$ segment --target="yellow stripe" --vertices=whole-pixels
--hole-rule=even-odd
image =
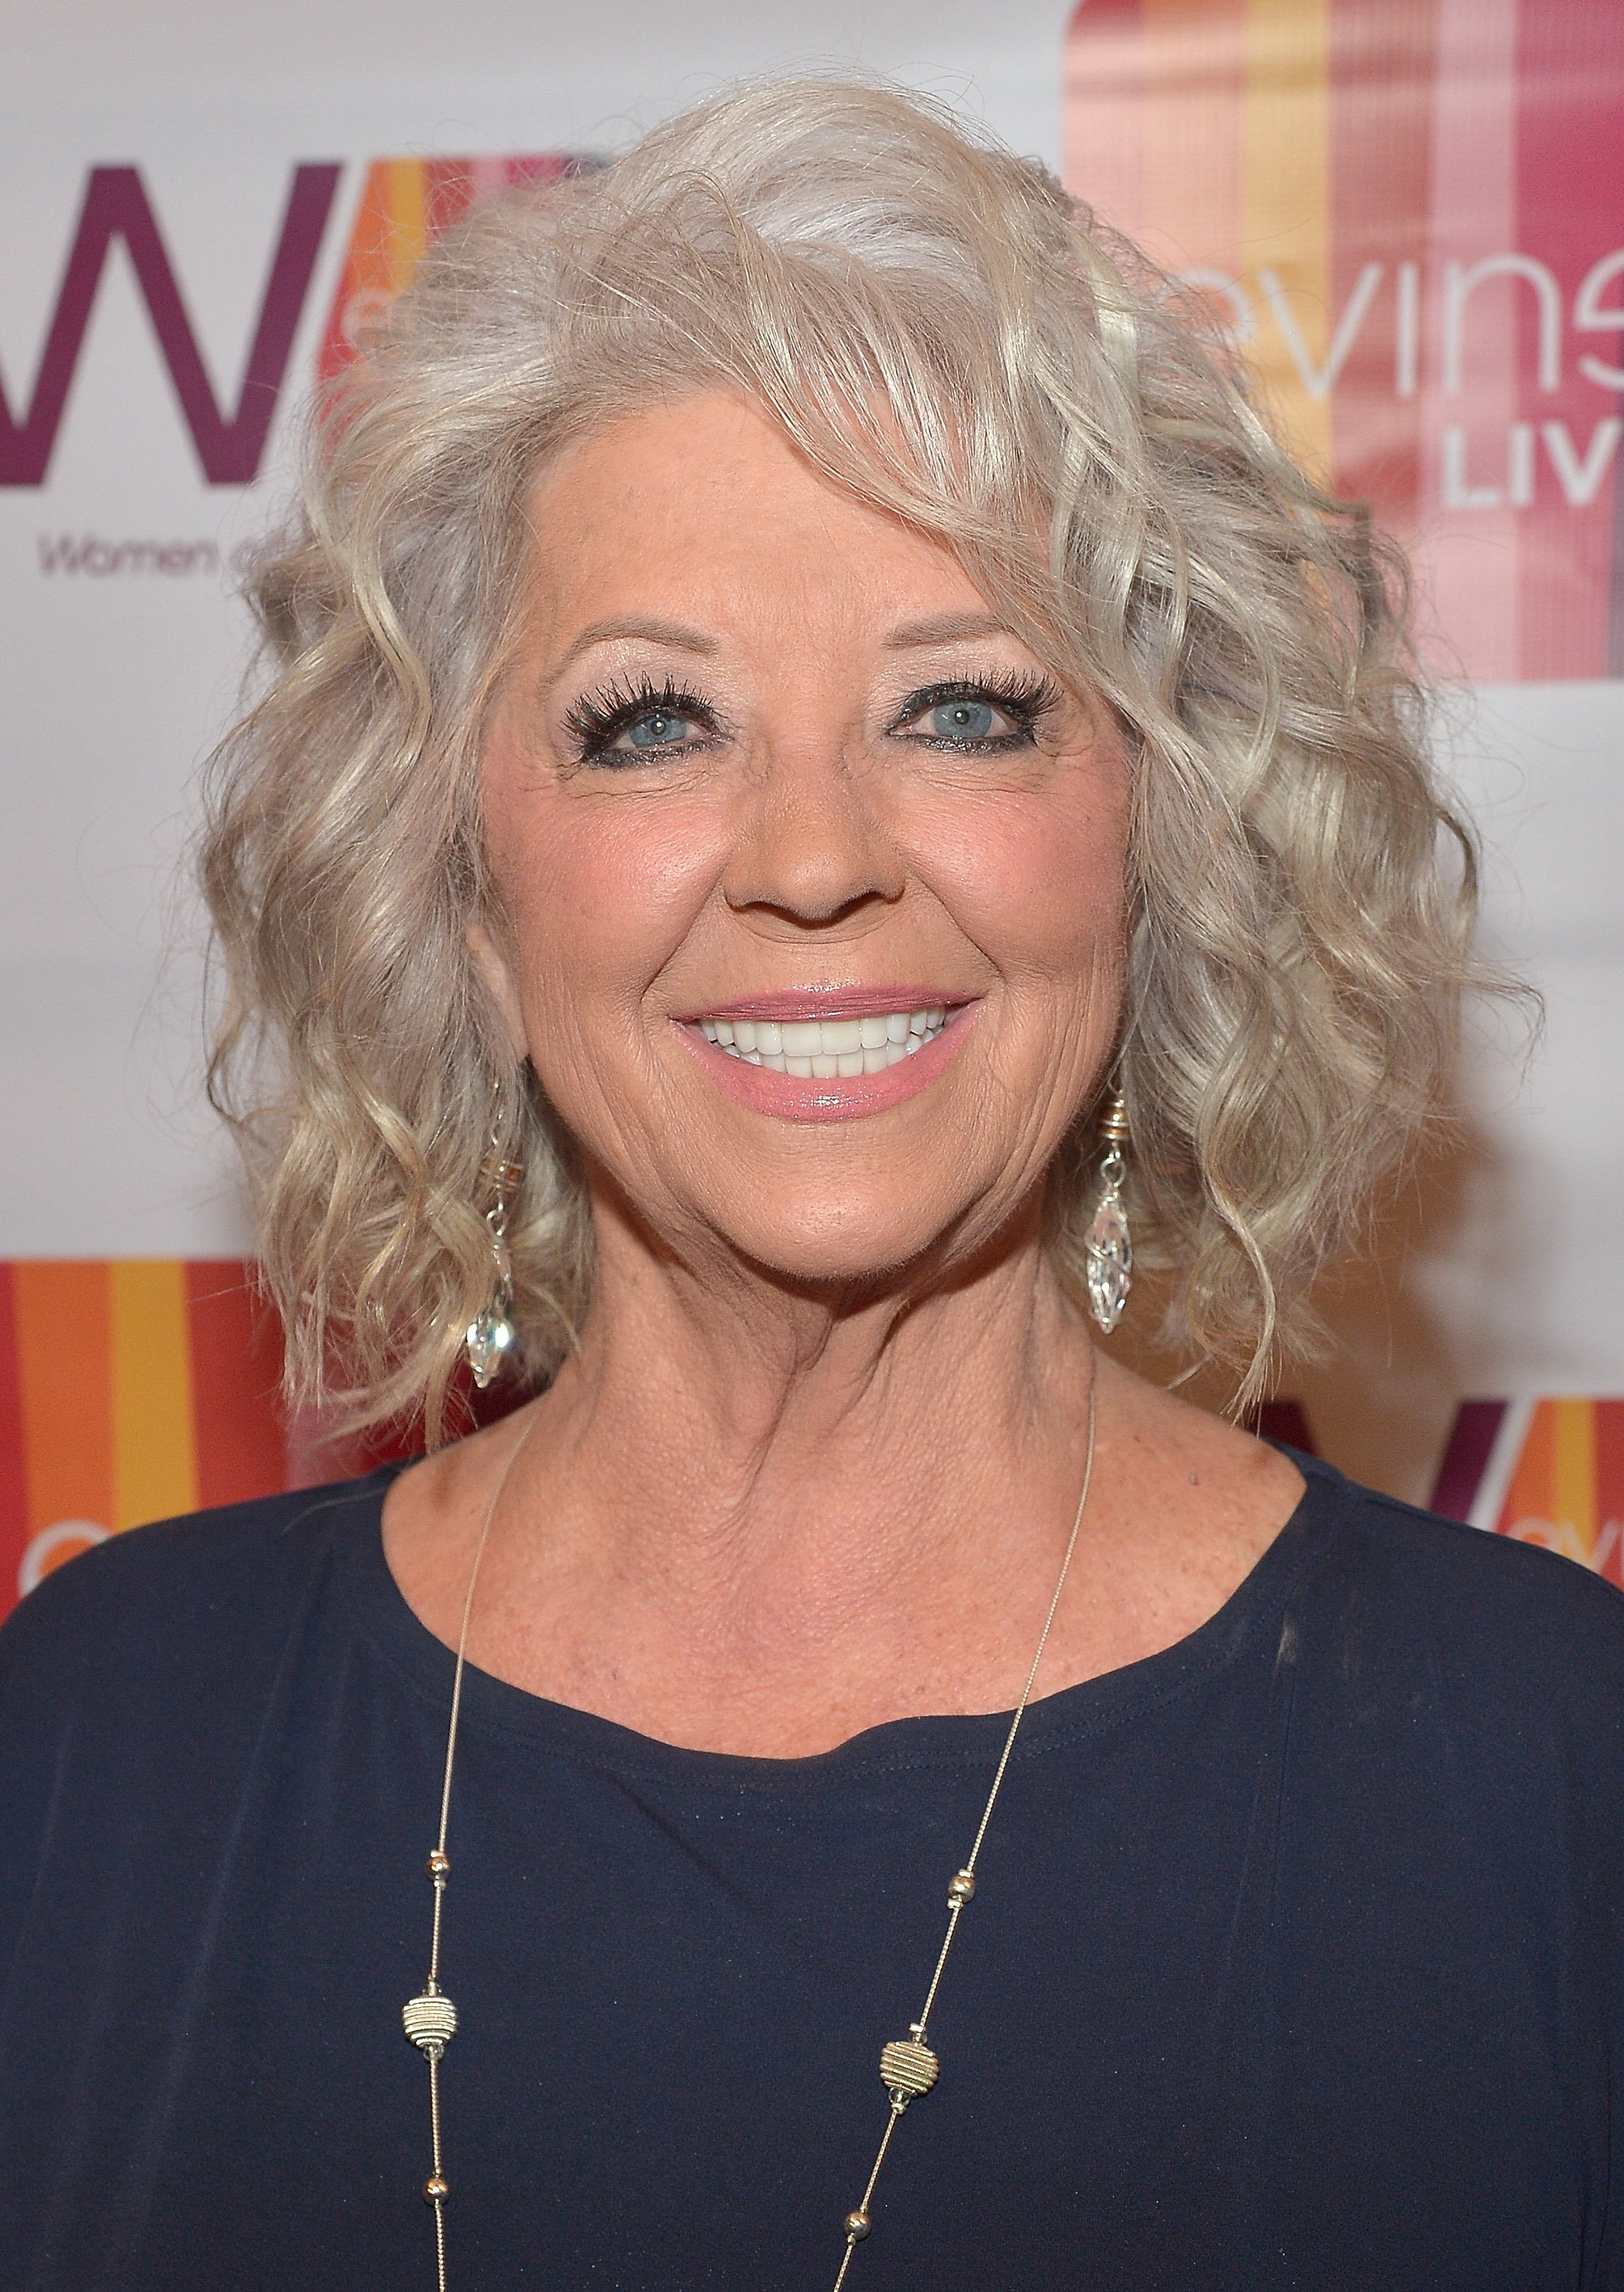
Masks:
[[[116,1261],[110,1267],[113,1409],[114,1527],[118,1529],[196,1509],[197,1502],[189,1334],[183,1264],[175,1261]]]
[[[1262,383],[1266,405],[1291,448],[1323,478],[1333,465],[1330,399],[1311,397],[1260,279],[1265,270],[1276,275],[1310,360],[1323,371],[1331,320],[1330,0],[1247,0],[1248,68],[1245,104],[1243,192],[1244,264],[1257,314],[1257,331],[1248,356]]]
[[[398,294],[405,290],[424,252],[427,239],[426,165],[422,160],[411,159],[388,162],[388,211],[390,223],[391,291]]]
[[[1594,1404],[1588,1400],[1563,1399],[1553,1401],[1554,1430],[1552,1517],[1555,1521],[1572,1527],[1588,1555],[1594,1545],[1597,1529]]]

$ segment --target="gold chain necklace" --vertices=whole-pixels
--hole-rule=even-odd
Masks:
[[[888,2113],[862,2198],[843,2223],[845,2244],[832,2292],[841,2292],[856,2248],[872,2231],[872,2200],[896,2127],[911,2102],[932,2090],[939,2073],[939,2061],[927,2042],[929,2023],[963,1910],[976,1893],[976,1868],[1072,1563],[1089,1491],[1095,1455],[1096,1392],[1089,1381],[1086,1453],[1081,1492],[1062,1564],[969,1853],[948,1884],[946,1928],[921,2010],[906,2038],[886,2044],[880,2057],[880,2075],[888,2096]],[[437,1841],[426,1862],[434,1893],[430,1965],[424,1989],[401,2009],[405,2034],[427,2059],[430,2080],[432,2170],[422,2189],[434,2216],[438,2292],[447,2292],[445,2208],[450,2188],[444,2171],[439,2078],[440,2062],[459,2023],[455,2006],[439,1987],[444,1902],[451,1868],[446,1848],[453,1777],[469,1627],[477,1581],[498,1502],[529,1436],[528,1429],[511,1455],[487,1505],[465,1594],[454,1667]]]

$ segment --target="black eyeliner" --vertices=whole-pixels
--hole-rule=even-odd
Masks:
[[[564,721],[576,745],[578,763],[601,763],[611,755],[614,742],[631,725],[647,715],[662,714],[681,718],[713,736],[718,729],[713,714],[697,696],[668,678],[658,685],[646,675],[636,687],[616,682],[578,698],[569,706]],[[656,759],[685,743],[673,743],[664,749],[657,746],[641,752],[626,752],[623,767]]]
[[[1061,701],[1062,694],[1052,680],[1040,674],[955,678],[933,683],[907,695],[887,730],[892,735],[923,712],[960,700],[989,702],[1013,719],[1018,729],[1016,733],[992,736],[979,740],[915,734],[911,737],[935,748],[972,754],[993,754],[1030,745],[1034,726]]]

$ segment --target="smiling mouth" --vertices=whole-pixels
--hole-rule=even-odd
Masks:
[[[833,1079],[879,1074],[918,1053],[941,1034],[950,1017],[945,1006],[933,1005],[912,1010],[825,1021],[759,1021],[702,1018],[697,1023],[706,1040],[736,1060],[799,1078]]]

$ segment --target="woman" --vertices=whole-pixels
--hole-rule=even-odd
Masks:
[[[205,868],[232,989],[215,1075],[261,1175],[266,1255],[298,1384],[365,1422],[423,1406],[431,1452],[407,1469],[120,1539],[50,1580],[5,1634],[9,2281],[32,2287],[779,2286],[1566,2288],[1624,2286],[1624,2215],[1615,2184],[1624,1604],[1581,1571],[1374,1497],[1137,1379],[1100,1350],[1138,1257],[1169,1270],[1173,1335],[1258,1389],[1320,1264],[1434,1104],[1467,958],[1471,851],[1430,779],[1391,573],[1361,519],[1315,495],[1152,281],[1044,176],[899,94],[814,83],[734,93],[658,131],[610,171],[479,214],[433,256],[318,436],[303,517],[258,581],[277,669],[220,761]],[[436,1446],[462,1352],[538,1392],[488,1431]]]

